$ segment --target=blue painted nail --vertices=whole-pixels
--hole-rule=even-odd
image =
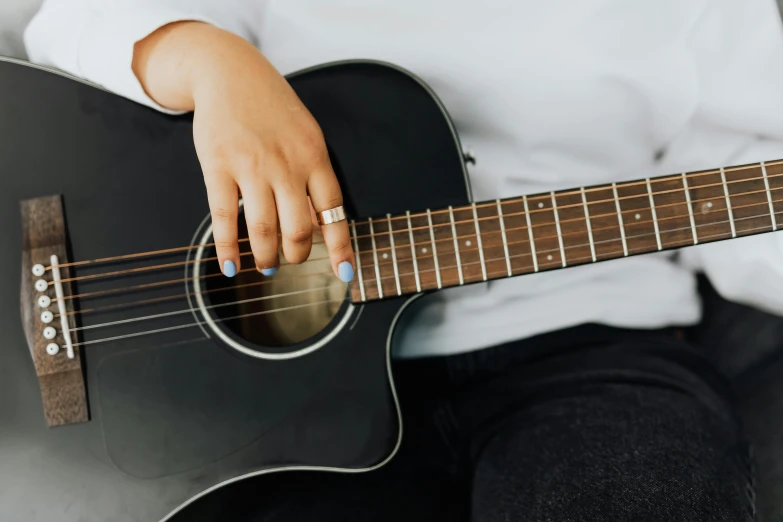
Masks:
[[[277,267],[273,267],[271,268],[265,268],[261,270],[261,273],[265,276],[270,276],[274,275],[277,271]]]
[[[350,262],[345,261],[338,264],[338,273],[340,280],[347,283],[353,280],[354,274],[354,270]]]
[[[225,260],[223,268],[223,272],[225,276],[231,278],[235,276],[237,272],[236,266],[235,266],[234,262],[230,260]]]

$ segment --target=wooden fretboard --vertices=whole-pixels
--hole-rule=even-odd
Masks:
[[[774,231],[783,223],[783,164],[782,160],[715,170],[696,172],[477,203],[467,206],[431,210],[350,222],[357,262],[357,273],[351,285],[352,301],[361,302],[566,267]]]

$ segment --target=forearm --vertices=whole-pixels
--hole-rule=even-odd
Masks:
[[[157,104],[176,111],[194,111],[197,98],[211,96],[227,78],[252,78],[256,81],[242,82],[248,85],[255,85],[260,92],[264,87],[274,83],[266,79],[279,76],[274,68],[252,44],[235,34],[202,22],[183,21],[166,25],[135,44],[132,65],[132,69],[145,91]],[[254,92],[245,92],[249,97]]]

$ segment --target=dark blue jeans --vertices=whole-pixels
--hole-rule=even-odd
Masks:
[[[438,520],[475,522],[659,520],[672,521],[743,521],[755,519],[754,485],[750,453],[733,406],[729,384],[698,351],[670,331],[641,332],[596,326],[584,326],[468,354],[439,358],[396,362],[395,373],[403,407],[405,435],[400,453],[386,468],[364,475],[282,473],[246,483],[213,499],[188,520],[405,522]]]

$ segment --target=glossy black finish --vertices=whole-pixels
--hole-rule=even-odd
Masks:
[[[205,193],[192,143],[190,119],[167,117],[81,82],[16,63],[0,61],[0,220],[3,240],[0,252],[0,494],[0,520],[49,521],[53,520],[138,521],[157,520],[209,487],[242,474],[293,465],[364,468],[379,464],[392,453],[398,438],[397,411],[387,371],[387,339],[403,301],[392,300],[356,308],[350,322],[328,346],[296,360],[276,362],[248,358],[205,338],[198,329],[87,347],[85,361],[92,421],[50,430],[43,421],[37,381],[20,323],[18,298],[20,267],[20,229],[18,204],[21,199],[63,193],[73,260],[77,260],[188,245],[207,212]],[[346,63],[293,75],[291,83],[322,126],[352,215],[357,217],[460,204],[468,201],[460,148],[444,112],[427,89],[405,73],[376,63]],[[78,292],[100,290],[101,283],[77,285]]]

